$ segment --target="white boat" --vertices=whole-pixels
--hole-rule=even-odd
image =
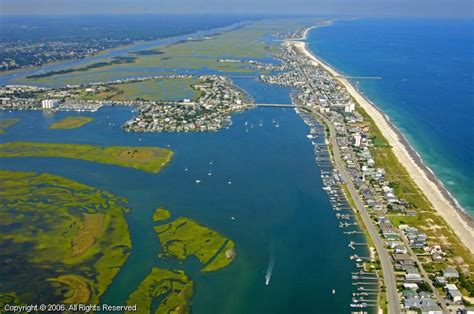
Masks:
[[[208,176],[212,176],[212,172],[210,170],[208,173]]]
[[[228,181],[228,184],[231,185],[232,183],[232,181]]]
[[[198,179],[194,182],[196,182],[196,184],[202,183],[200,182],[202,181]]]

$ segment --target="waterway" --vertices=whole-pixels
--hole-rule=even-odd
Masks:
[[[184,270],[195,281],[195,292],[192,302],[192,313],[349,313],[352,294],[358,287],[352,285],[351,272],[356,271],[355,262],[349,259],[350,255],[368,256],[366,246],[357,246],[355,251],[348,247],[349,241],[364,242],[363,236],[343,234],[357,227],[342,229],[322,185],[320,169],[316,163],[311,141],[306,136],[310,129],[293,109],[261,108],[232,115],[233,124],[229,128],[212,133],[126,133],[119,127],[135,113],[129,107],[105,107],[94,113],[80,113],[94,117],[94,121],[80,129],[66,130],[49,130],[48,124],[75,113],[50,113],[39,111],[0,112],[0,118],[18,117],[22,120],[0,137],[0,142],[24,140],[47,142],[82,143],[102,145],[133,145],[170,147],[174,153],[173,161],[158,174],[83,161],[55,158],[38,158],[0,159],[1,168],[26,171],[51,172],[128,198],[131,211],[126,216],[129,226],[133,245],[130,257],[101,299],[103,303],[122,305],[154,266]],[[182,216],[193,218],[235,241],[238,256],[231,266],[213,273],[201,273],[199,263],[193,258],[182,263],[158,258],[161,247],[153,228],[152,215],[156,207],[168,208],[175,217]],[[249,93],[258,103],[290,103],[288,88],[266,85],[251,78],[233,78],[234,82]],[[324,139],[320,137],[314,141],[322,144]]]
[[[154,265],[171,268],[183,268],[196,284],[192,307],[194,313],[305,313],[348,312],[354,287],[351,283],[351,272],[356,270],[354,262],[349,259],[350,254],[368,255],[364,246],[354,251],[348,247],[349,240],[363,242],[362,236],[351,236],[344,234],[326,195],[322,188],[319,168],[315,163],[311,142],[305,137],[310,130],[293,110],[261,108],[234,115],[232,127],[215,133],[152,133],[144,134],[123,132],[119,126],[133,115],[128,107],[106,107],[95,113],[87,113],[96,119],[81,129],[73,130],[49,130],[47,125],[71,113],[46,114],[40,111],[2,112],[0,117],[20,117],[21,123],[11,127],[1,138],[2,142],[19,140],[117,145],[169,146],[175,153],[173,162],[158,174],[82,161],[52,158],[1,159],[2,168],[53,173],[124,196],[128,199],[131,212],[127,214],[133,245],[130,257],[101,300],[108,303],[123,304]],[[198,261],[190,260],[182,264],[158,259],[160,246],[153,228],[152,215],[156,207],[167,207],[175,217],[182,216],[191,217],[236,241],[238,257],[230,267],[214,273],[200,273]],[[271,258],[274,263],[270,284],[265,286],[265,274]],[[274,118],[280,123],[278,128],[271,122]],[[200,185],[195,184],[196,179],[203,180]],[[212,169],[212,177],[206,174]]]

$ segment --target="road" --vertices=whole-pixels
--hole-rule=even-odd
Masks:
[[[372,240],[379,257],[382,269],[384,285],[386,289],[386,296],[388,312],[390,314],[400,314],[401,312],[400,305],[393,264],[391,259],[386,249],[383,241],[378,231],[373,224],[361,198],[354,186],[351,178],[344,163],[341,158],[339,148],[336,137],[336,132],[332,123],[325,117],[315,109],[310,110],[318,117],[325,122],[329,129],[329,135],[332,146],[332,152],[336,169],[341,173],[351,197],[352,198],[370,237]],[[312,91],[318,90],[304,68],[300,64],[297,69],[304,75],[307,82]]]
[[[346,182],[346,186],[356,206],[356,210],[359,212],[365,226],[374,244],[380,260],[383,273],[383,278],[386,289],[386,297],[388,305],[388,312],[396,314],[401,313],[395,275],[392,261],[386,249],[378,231],[373,224],[367,211],[357,191],[354,186],[351,178],[344,163],[341,158],[339,148],[336,137],[336,132],[331,122],[325,117],[315,110],[311,111],[326,123],[329,129],[330,140],[332,145],[332,151],[334,159],[335,167],[341,174]]]

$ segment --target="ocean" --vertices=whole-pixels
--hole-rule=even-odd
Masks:
[[[364,19],[336,22],[331,26],[312,29],[308,37],[308,46],[312,51],[339,71],[349,76],[381,76],[382,80],[351,80],[361,91],[384,112],[406,137],[425,162],[471,216],[474,216],[474,182],[472,178],[474,171],[474,130],[472,119],[474,112],[474,20],[470,19]]]

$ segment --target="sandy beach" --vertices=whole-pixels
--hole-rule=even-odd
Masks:
[[[412,179],[432,204],[434,208],[453,230],[470,252],[474,254],[474,219],[466,213],[459,206],[457,202],[435,175],[424,163],[421,158],[395,126],[391,124],[385,115],[372,103],[363,96],[346,78],[324,62],[312,54],[308,49],[305,42],[296,40],[289,40],[284,43],[292,46],[302,54],[319,64],[327,71],[337,78],[357,102],[367,113],[374,121],[384,136],[392,147],[395,155],[410,175]],[[304,30],[303,37],[307,38],[308,32],[315,27],[311,27]]]

